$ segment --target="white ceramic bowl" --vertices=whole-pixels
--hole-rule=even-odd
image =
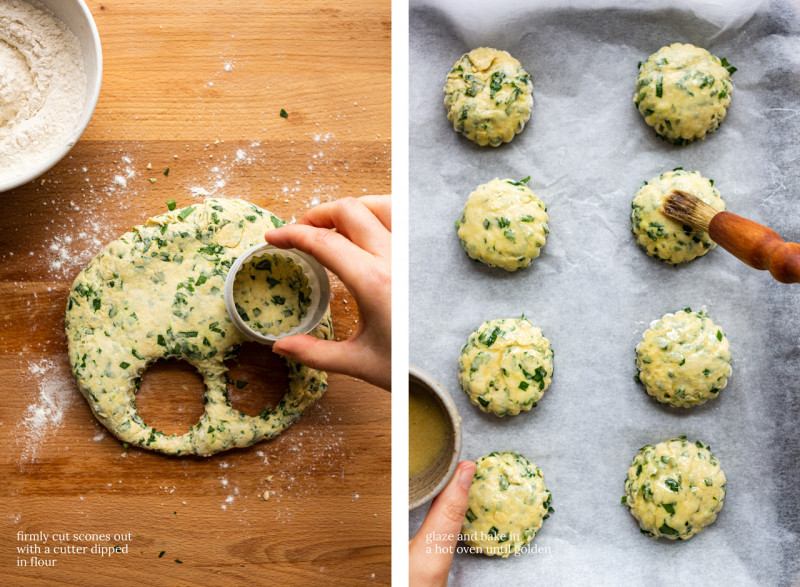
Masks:
[[[102,78],[102,52],[99,35],[91,13],[83,0],[39,0],[40,4],[52,12],[54,16],[68,27],[80,43],[87,81],[87,86],[84,101],[81,106],[82,114],[71,135],[38,166],[24,175],[16,176],[6,181],[0,181],[0,193],[27,183],[49,170],[69,152],[83,133],[91,118],[98,100]]]

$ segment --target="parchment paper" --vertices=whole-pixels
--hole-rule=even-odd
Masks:
[[[441,381],[453,396],[464,423],[463,459],[474,459],[495,450],[517,450],[541,467],[556,510],[534,540],[542,551],[504,559],[456,553],[450,583],[458,585],[586,584],[713,585],[796,585],[800,579],[800,382],[800,285],[786,286],[746,266],[720,248],[686,266],[673,267],[649,258],[637,247],[630,231],[630,202],[642,181],[679,166],[714,179],[730,210],[770,226],[788,240],[800,241],[800,21],[791,4],[760,2],[627,2],[619,9],[611,2],[501,2],[412,0],[410,16],[410,243],[410,359]],[[728,478],[726,506],[710,528],[686,542],[648,539],[620,500],[629,463],[640,447],[684,434],[710,444]],[[659,139],[631,103],[639,61],[671,42],[689,42],[706,48],[735,65],[733,101],[722,127],[704,141],[677,148]],[[727,388],[704,406],[681,410],[659,405],[634,381],[634,348],[651,321],[686,306],[706,309],[728,335],[733,355],[733,373]],[[486,319],[517,317],[523,313],[544,330],[555,350],[555,376],[544,397],[531,412],[501,419],[472,407],[457,381],[457,359],[466,337]],[[463,53],[484,44],[511,52],[532,75],[535,106],[527,128],[511,142],[496,149],[478,147],[455,132],[446,118],[442,90],[447,72]],[[462,249],[453,224],[474,187],[495,177],[523,178],[531,174],[530,186],[549,207],[551,233],[542,254],[530,267],[512,274],[471,261]],[[410,536],[415,534],[428,508],[410,514]]]

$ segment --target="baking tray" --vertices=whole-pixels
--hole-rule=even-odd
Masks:
[[[791,585],[800,580],[800,437],[798,433],[800,352],[799,287],[778,284],[767,273],[751,270],[720,248],[687,265],[674,267],[649,258],[635,244],[629,221],[631,199],[643,181],[679,166],[714,179],[730,210],[770,226],[788,240],[800,241],[800,22],[792,5],[781,2],[632,2],[621,8],[610,2],[495,2],[491,3],[415,0],[410,5],[410,361],[438,378],[454,397],[463,422],[463,459],[474,459],[493,450],[516,450],[541,467],[556,510],[534,539],[538,551],[504,559],[457,553],[449,577],[454,585],[633,583],[671,586],[690,583]],[[648,539],[620,500],[629,463],[641,446],[683,435],[709,443],[727,475],[728,496],[716,523],[687,542]],[[702,141],[678,148],[659,139],[631,103],[639,61],[672,42],[694,43],[735,64],[733,101],[722,128]],[[730,338],[734,374],[718,399],[688,410],[659,405],[634,381],[634,348],[651,321],[687,306],[706,309]],[[456,362],[467,336],[485,320],[524,315],[543,329],[556,351],[553,383],[533,411],[502,419],[478,411],[459,388]],[[454,132],[442,105],[445,75],[462,54],[481,45],[507,50],[532,74],[535,107],[529,124],[509,145],[481,148]],[[519,179],[531,175],[530,186],[549,207],[551,233],[541,256],[528,268],[512,274],[471,261],[463,251],[453,226],[471,190],[494,177]],[[428,508],[410,514],[410,536],[414,536]]]

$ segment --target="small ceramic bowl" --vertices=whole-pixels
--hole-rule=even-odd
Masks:
[[[84,0],[39,0],[40,5],[48,10],[72,32],[80,43],[87,83],[86,93],[82,104],[76,104],[76,108],[80,108],[82,113],[72,133],[38,165],[22,175],[15,175],[0,183],[0,192],[10,190],[26,183],[45,173],[63,158],[72,148],[82,135],[92,116],[99,97],[102,78],[103,60],[99,35],[91,13]]]
[[[308,334],[318,326],[328,308],[330,297],[330,283],[326,270],[313,256],[295,249],[282,249],[264,243],[252,247],[246,251],[235,260],[230,269],[226,278],[224,296],[227,312],[235,326],[247,339],[271,346],[276,341],[281,338],[297,334]],[[267,254],[279,255],[290,260],[300,267],[308,279],[308,283],[311,293],[308,311],[299,324],[288,331],[277,335],[265,335],[251,328],[241,317],[236,309],[233,289],[236,276],[245,264],[252,259],[260,257]]]
[[[449,433],[442,451],[435,462],[424,472],[414,477],[409,479],[409,510],[415,509],[429,502],[442,491],[454,474],[460,458],[462,440],[461,435],[461,421],[454,402],[448,392],[430,375],[421,369],[411,366],[409,373],[409,386],[431,395],[441,407],[447,421]]]

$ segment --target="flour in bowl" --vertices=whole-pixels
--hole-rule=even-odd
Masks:
[[[65,144],[77,125],[82,113],[87,83],[80,45],[75,35],[46,9],[34,1],[12,0],[0,0],[0,183],[25,175],[32,169],[38,167]]]

